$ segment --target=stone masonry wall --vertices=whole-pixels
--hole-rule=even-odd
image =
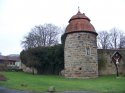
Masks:
[[[114,53],[114,52],[118,51],[122,56],[121,62],[120,63],[118,67],[119,71],[119,73],[124,74],[125,74],[125,49],[114,50],[108,49],[103,50],[105,49],[98,49],[97,52],[98,50],[98,55],[99,69],[99,75],[107,75],[116,74],[116,70],[115,66],[113,62],[111,62],[111,57]]]
[[[98,68],[97,55],[97,51],[96,36],[95,34],[87,32],[78,32],[80,33],[76,32],[78,33],[72,33],[68,34],[65,40],[64,54],[65,68],[64,73],[65,77],[74,78],[84,78],[97,77],[98,75]]]

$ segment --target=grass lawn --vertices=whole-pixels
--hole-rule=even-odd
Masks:
[[[95,91],[101,93],[125,93],[125,77],[121,76],[118,78],[115,77],[115,75],[107,76],[102,76],[98,78],[92,79],[71,79],[65,78],[61,76],[47,75],[34,75],[22,72],[0,72],[2,74],[6,76],[8,80],[6,81],[0,81],[0,86],[4,86],[10,88],[22,90],[39,91],[43,92],[49,90],[47,89],[51,86],[54,86],[56,89],[56,91]]]

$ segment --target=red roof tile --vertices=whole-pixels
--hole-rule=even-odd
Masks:
[[[78,13],[76,15],[72,16],[70,20],[69,19],[69,23],[67,27],[66,28],[65,34],[66,33],[75,32],[82,31],[86,31],[95,32],[96,34],[95,29],[91,23],[90,24],[90,20],[84,13],[82,14],[79,10]]]

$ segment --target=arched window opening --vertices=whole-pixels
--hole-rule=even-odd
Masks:
[[[91,50],[89,46],[87,46],[86,49],[86,55],[91,55]]]

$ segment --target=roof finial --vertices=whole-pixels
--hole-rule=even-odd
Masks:
[[[80,13],[80,7],[78,5],[78,10]]]

